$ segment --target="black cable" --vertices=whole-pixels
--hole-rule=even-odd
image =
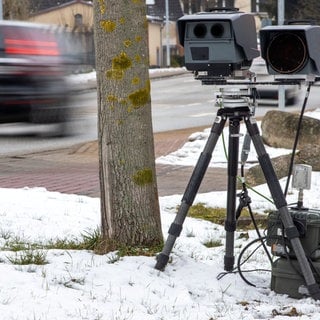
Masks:
[[[251,207],[249,204],[248,208],[251,218],[257,233],[259,238],[261,241],[261,245],[263,246],[264,250],[266,253],[270,262],[271,263],[272,263],[272,259],[271,255],[266,246],[263,240],[262,240],[263,238],[260,233],[259,229],[257,225],[251,209]]]
[[[259,240],[263,238],[261,234],[258,226],[254,217],[250,203],[251,201],[250,199],[248,202],[247,200],[247,205],[250,216],[256,232],[258,236]],[[242,162],[241,169],[241,177],[243,177],[243,181],[242,185],[243,191],[246,195],[248,193],[246,185],[244,179],[244,165]],[[271,264],[272,262],[272,258],[264,242],[262,240],[261,243],[267,255],[270,262]]]
[[[311,258],[307,259],[309,260],[309,263],[314,273],[315,274],[319,277],[317,278],[320,278],[320,273],[319,271],[314,264],[314,262]]]
[[[290,182],[290,179],[293,169],[295,154],[297,148],[300,132],[302,122],[308,99],[311,87],[311,86],[313,83],[314,82],[309,82],[301,111],[298,123],[297,131],[295,137],[294,143],[291,156],[288,174],[285,189],[284,194],[285,198],[287,195]]]
[[[241,252],[240,253],[237,262],[237,268],[240,276],[247,284],[251,286],[256,287],[256,285],[251,282],[244,276],[244,272],[261,271],[266,271],[270,272],[270,270],[262,269],[256,269],[252,270],[242,271],[241,267],[264,243],[267,237],[261,237],[263,238],[259,238],[255,239],[245,246]],[[248,256],[244,262],[241,262],[242,257],[248,248],[257,242],[259,242],[258,241],[262,243]],[[272,265],[272,259],[270,262],[271,262]]]
[[[262,246],[267,255],[270,262],[272,265],[272,258],[266,246],[265,241],[266,237],[262,237],[254,216],[250,205],[251,201],[250,197],[248,196],[248,192],[245,181],[244,176],[245,176],[244,167],[245,162],[242,158],[241,165],[242,190],[242,191],[238,196],[240,197],[240,201],[239,205],[237,209],[236,216],[237,220],[240,216],[241,212],[244,207],[248,207],[248,210],[253,224],[256,232],[258,236],[258,238],[251,242],[242,250],[239,256],[237,266],[238,271],[242,279],[248,284],[252,286],[256,286],[246,279],[241,268],[241,264],[242,266],[241,260],[242,256],[247,249],[255,242],[260,241],[261,243],[249,256],[243,263],[247,261],[255,252],[258,249]],[[218,279],[224,276],[226,274],[219,274]],[[258,269],[254,269],[256,270],[246,271],[247,272],[258,271]],[[248,145],[247,147],[246,149],[248,149]]]
[[[320,250],[320,246],[317,246],[312,252],[311,250],[309,257],[310,255],[310,259],[315,252],[316,254],[316,251]],[[315,256],[317,257],[313,258],[315,260],[319,260],[319,257]]]

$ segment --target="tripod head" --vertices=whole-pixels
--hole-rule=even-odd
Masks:
[[[196,80],[200,80],[201,81],[203,85],[227,85],[230,80],[240,81],[247,80],[251,82],[255,77],[255,76],[256,75],[248,70],[234,70],[230,75],[226,76],[217,76],[208,72],[203,72],[195,71],[194,74]]]
[[[251,106],[251,102],[254,97],[249,87],[244,88],[238,87],[224,87],[220,88],[220,94],[217,94],[216,99],[217,97],[217,104],[222,107],[229,108],[238,108]]]

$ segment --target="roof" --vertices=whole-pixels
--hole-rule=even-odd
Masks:
[[[62,7],[68,6],[77,3],[81,3],[83,4],[92,6],[92,1],[86,0],[35,0],[30,0],[30,6],[32,9],[31,13],[33,14],[45,12],[58,9]]]
[[[149,16],[158,17],[162,19],[166,16],[166,11],[165,0],[154,0],[154,4],[150,5],[147,5],[147,13]],[[182,9],[180,2],[180,0],[170,0],[169,2],[168,0],[169,6],[169,20],[173,21],[177,21],[180,17],[184,15]]]
[[[71,5],[75,3],[80,3],[88,5],[92,5],[92,1],[86,0],[30,0],[32,10],[32,14],[40,13],[48,11],[55,10],[59,8]],[[164,19],[166,13],[165,0],[155,0],[150,2],[155,4],[147,4],[147,15],[159,19]],[[182,15],[183,17],[183,12],[181,7],[180,0],[168,0],[169,6],[169,20],[174,21],[178,20]]]

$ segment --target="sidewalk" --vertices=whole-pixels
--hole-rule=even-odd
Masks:
[[[98,151],[97,141],[73,146],[69,148],[35,153],[18,156],[6,157],[0,158],[0,188],[7,188],[42,187],[50,191],[54,191],[71,194],[75,194],[96,197],[100,197],[99,176]],[[164,165],[156,165],[159,196],[163,196],[175,194],[183,194],[191,175],[193,168],[191,167]],[[196,131],[202,130],[205,128],[193,128],[189,129],[154,134],[155,144],[155,153],[156,157],[167,154],[178,149],[186,142],[189,135]],[[226,190],[226,185],[227,175],[226,170],[219,168],[209,168],[201,185],[199,192],[205,192],[221,190]]]

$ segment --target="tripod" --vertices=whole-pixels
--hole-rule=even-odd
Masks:
[[[243,120],[257,153],[259,161],[276,208],[277,208],[287,236],[292,246],[298,261],[307,287],[310,295],[315,299],[320,299],[320,289],[315,279],[299,238],[299,232],[294,224],[288,209],[286,200],[276,175],[269,156],[266,152],[257,124],[248,105],[240,105],[241,106],[229,107],[222,106],[218,111],[208,139],[195,167],[185,191],[177,214],[168,231],[169,234],[162,251],[157,257],[156,269],[163,270],[168,262],[170,253],[174,245],[176,239],[181,233],[183,223],[194,200],[211,159],[213,151],[226,123],[229,118],[228,174],[227,199],[226,217],[225,222],[226,240],[224,262],[224,269],[227,271],[232,271],[234,267],[234,234],[236,230],[236,194],[239,148],[240,126],[241,121]],[[232,96],[231,99],[238,101],[236,96]]]

